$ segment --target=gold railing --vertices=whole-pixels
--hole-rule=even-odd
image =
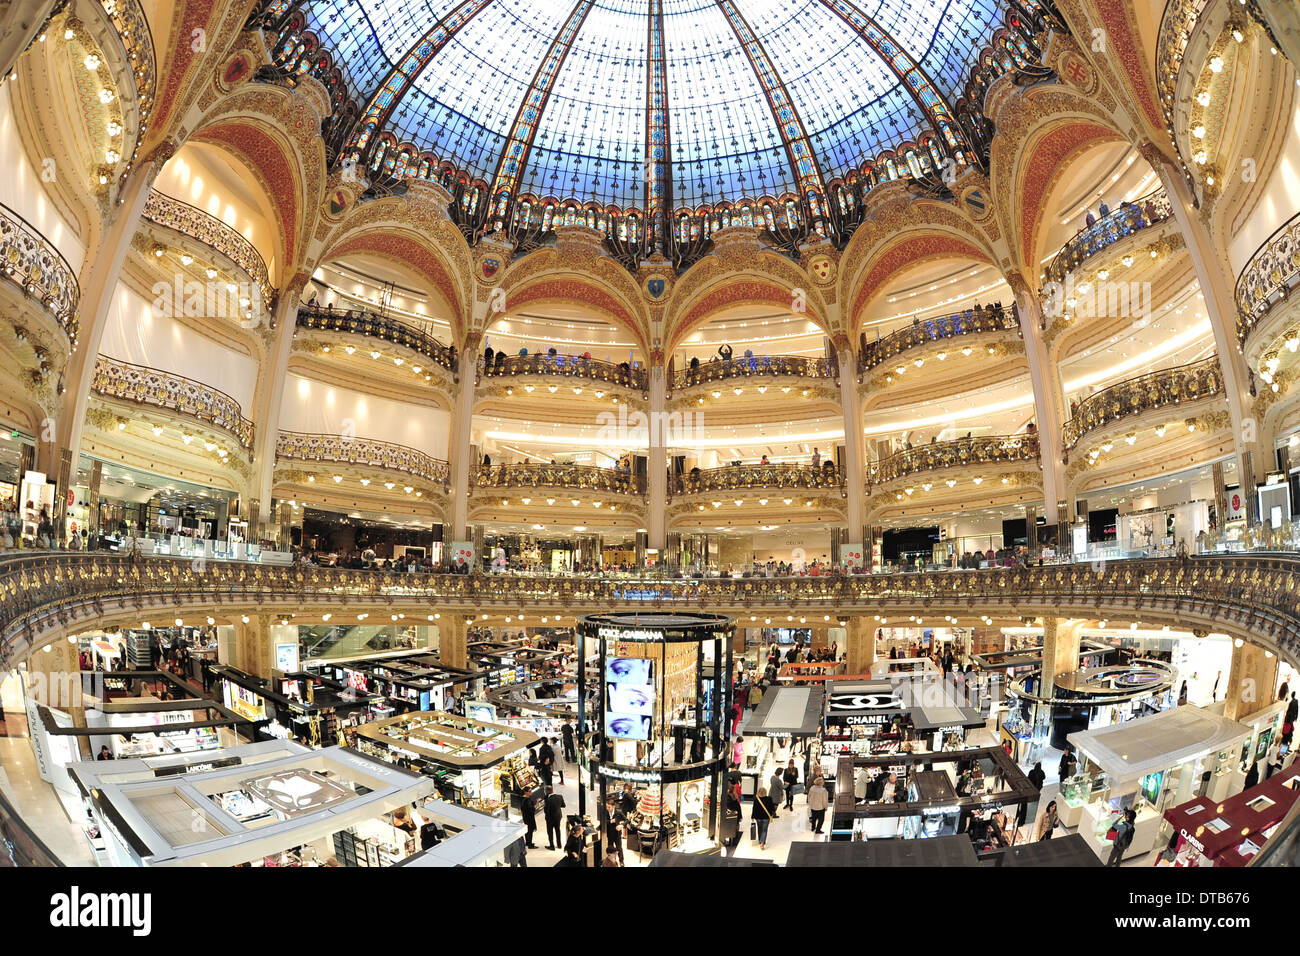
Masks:
[[[1239,344],[1243,344],[1258,323],[1276,302],[1288,296],[1300,283],[1300,214],[1297,214],[1269,237],[1251,257],[1238,279],[1235,293],[1238,310],[1237,319],[1237,332]]]
[[[20,215],[7,206],[0,204],[0,272],[29,296],[39,301],[58,323],[74,346],[77,342],[79,327],[77,312],[80,292],[75,272],[60,252]]]
[[[696,579],[407,573],[115,555],[46,553],[0,557],[0,665],[11,665],[51,638],[95,626],[108,616],[129,612],[133,621],[147,608],[167,608],[178,615],[188,608],[230,614],[241,606],[330,611],[410,607],[477,610],[489,608],[562,607],[572,614],[615,609],[691,609],[748,614],[808,609],[840,616],[926,608],[928,613],[1061,614],[1076,608],[1084,616],[1122,617],[1223,631],[1261,643],[1293,663],[1300,648],[1300,561],[1295,554],[1257,553],[1196,558],[1115,560],[1098,567],[1085,563],[946,573],[858,574],[792,578],[716,578]]]
[[[1119,240],[1164,221],[1172,215],[1172,208],[1166,192],[1160,189],[1128,205],[1122,205],[1066,242],[1045,271],[1045,278],[1050,281],[1063,282],[1067,275],[1089,258]]]
[[[296,322],[298,328],[342,332],[376,338],[414,350],[441,367],[456,371],[456,351],[454,347],[442,344],[427,331],[396,318],[360,309],[337,310],[332,308],[303,304],[298,307]]]
[[[276,456],[280,459],[286,459],[359,465],[400,472],[437,484],[448,485],[450,480],[448,462],[431,457],[414,448],[390,442],[328,434],[312,434],[282,431],[277,436]]]
[[[783,463],[727,466],[674,476],[670,484],[671,493],[684,495],[750,489],[811,489],[842,488],[844,478],[832,467],[814,467],[810,465]]]
[[[495,353],[490,364],[484,356],[479,363],[480,374],[486,378],[509,377],[527,375],[562,376],[644,390],[648,388],[648,376],[645,368],[614,364],[581,356],[536,354],[508,356],[504,353]]]
[[[200,209],[154,189],[147,198],[143,213],[144,217],[159,225],[176,230],[217,251],[233,262],[255,282],[260,290],[265,307],[270,308],[275,291],[271,284],[267,267],[263,258],[251,243],[230,226]]]
[[[1066,448],[1074,448],[1084,435],[1126,417],[1135,416],[1148,411],[1215,396],[1224,392],[1222,376],[1216,356],[1186,365],[1154,372],[1118,383],[1092,395],[1079,404],[1070,420],[1064,424],[1063,438]]]
[[[191,417],[226,431],[235,436],[244,448],[252,449],[254,424],[243,416],[239,403],[222,391],[185,377],[124,362],[101,355],[96,362],[91,387],[93,391],[103,396],[171,410]]]
[[[1167,124],[1173,129],[1174,112],[1177,84],[1184,56],[1193,31],[1210,0],[1167,0],[1157,35],[1155,65],[1159,96]]]
[[[859,354],[858,365],[859,374],[868,371],[911,349],[924,345],[943,342],[969,335],[993,332],[1014,332],[1020,336],[1021,330],[1014,309],[1010,307],[994,308],[990,306],[973,309],[939,318],[915,321],[910,325],[899,329],[874,342],[867,342]],[[965,347],[957,344],[955,348]]]
[[[136,85],[136,93],[139,106],[139,138],[143,139],[155,101],[157,78],[155,51],[152,35],[147,18],[138,0],[100,0],[100,4],[111,19],[131,63]]]
[[[483,489],[503,489],[558,488],[620,494],[641,495],[645,493],[644,481],[639,476],[621,473],[613,469],[570,464],[522,463],[507,463],[495,465],[480,465],[475,476],[475,487]]]
[[[672,388],[678,389],[735,379],[769,376],[780,377],[798,377],[822,379],[835,379],[838,373],[835,364],[825,357],[820,358],[800,356],[733,356],[730,360],[713,359],[676,371],[672,381]]]
[[[900,451],[876,463],[868,472],[868,484],[879,485],[913,474],[972,465],[998,464],[1039,460],[1039,441],[1036,435],[1023,434],[1006,436],[984,436],[927,444]]]

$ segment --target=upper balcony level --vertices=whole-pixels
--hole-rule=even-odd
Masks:
[[[96,362],[91,384],[91,390],[102,397],[170,410],[224,431],[235,437],[244,449],[251,450],[254,436],[254,425],[243,413],[239,403],[225,392],[189,378],[121,361],[101,355]]]
[[[724,360],[717,357],[704,361],[694,359],[685,368],[674,371],[670,381],[670,390],[679,390],[745,379],[780,378],[814,379],[834,381],[838,379],[838,366],[832,359],[821,357],[770,355],[756,355],[748,352],[744,355]],[[760,393],[765,392],[768,385],[759,385]]]
[[[79,330],[78,307],[80,299],[80,291],[75,272],[60,252],[37,230],[21,216],[7,206],[0,204],[0,274],[43,308],[67,337],[70,347],[77,345]]]
[[[689,473],[673,476],[668,487],[671,494],[688,495],[749,490],[824,489],[842,489],[844,484],[843,476],[838,473],[832,462],[816,467],[809,464],[763,464],[727,466],[704,470],[692,469]]]
[[[1287,300],[1300,282],[1300,212],[1271,235],[1250,258],[1238,279],[1235,294],[1238,310],[1236,327],[1239,344],[1245,347],[1248,339],[1253,339],[1257,330],[1269,329],[1268,341],[1261,342],[1260,347],[1265,348],[1278,339],[1285,339],[1288,350],[1295,352],[1296,348],[1291,342],[1300,337],[1289,321],[1276,328],[1270,318],[1281,303]],[[1251,352],[1259,351],[1252,341]]]
[[[1076,407],[1063,430],[1063,440],[1067,449],[1074,449],[1086,435],[1105,430],[1122,420],[1139,416],[1151,410],[1177,406],[1222,395],[1224,391],[1223,380],[1217,357],[1211,357],[1191,364],[1157,371],[1123,381],[1091,395]]]
[[[410,447],[390,442],[331,434],[312,434],[282,431],[277,436],[276,459],[361,466],[413,476],[437,485],[447,485],[451,481],[448,463]]]
[[[872,485],[882,485],[920,473],[943,471],[974,465],[994,465],[1018,462],[1038,462],[1040,452],[1038,436],[1033,434],[982,436],[927,444],[902,450],[873,464],[868,471],[868,482]]]
[[[307,303],[299,306],[297,313],[297,327],[301,330],[316,330],[368,337],[397,345],[411,350],[423,356],[435,365],[454,373],[456,369],[456,351],[454,346],[444,345],[425,330],[399,319],[367,310],[354,309],[338,310],[330,306],[322,307]]]
[[[265,260],[252,244],[237,231],[224,222],[196,207],[153,189],[146,200],[143,215],[146,220],[182,235],[182,255],[190,259],[195,252],[202,256],[205,250],[214,250],[232,266],[243,272],[260,290],[265,307],[269,309],[275,293]]]
[[[508,355],[504,352],[494,352],[490,357],[486,354],[478,361],[479,380],[499,380],[502,384],[518,382],[530,394],[539,385],[555,393],[560,387],[583,388],[582,382],[591,383],[590,387],[598,388],[603,384],[646,392],[649,386],[648,375],[646,368],[624,363],[617,364],[591,358],[589,354],[579,355],[532,353],[525,355]]]
[[[1161,188],[1136,201],[1123,204],[1080,232],[1066,243],[1045,270],[1044,278],[1048,281],[1063,282],[1068,274],[1074,271],[1088,259],[1110,246],[1132,235],[1165,221],[1172,216],[1172,207],[1166,192]]]
[[[474,486],[479,489],[505,490],[510,489],[554,488],[639,496],[645,494],[645,483],[642,477],[613,469],[586,465],[524,462],[493,465],[480,465],[474,477]]]
[[[925,347],[938,347],[940,358],[946,358],[949,350],[969,355],[976,349],[971,338],[992,333],[1002,333],[1018,337],[1022,334],[1014,306],[988,306],[970,309],[944,317],[924,320],[917,319],[910,325],[896,330],[876,341],[863,343],[858,360],[858,374],[862,375],[883,366],[904,353]]]

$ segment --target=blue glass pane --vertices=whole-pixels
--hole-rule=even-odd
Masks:
[[[979,50],[988,45],[994,29],[1003,22],[996,0],[949,0],[945,17],[940,21],[935,41],[929,53],[920,63],[950,103],[954,103],[963,93],[972,65]]]

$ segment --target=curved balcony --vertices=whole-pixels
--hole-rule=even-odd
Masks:
[[[1237,322],[1238,342],[1242,345],[1275,304],[1290,295],[1300,282],[1300,215],[1299,213],[1272,234],[1250,258],[1238,279],[1235,294],[1238,309]]]
[[[509,378],[532,375],[566,377],[645,391],[648,387],[648,375],[645,368],[631,366],[627,363],[615,364],[582,356],[534,354],[523,356],[508,356],[504,353],[495,353],[491,365],[483,357],[479,363],[480,380],[487,378]]]
[[[431,457],[416,449],[403,445],[371,439],[353,438],[330,434],[311,434],[282,431],[277,436],[276,453],[277,459],[357,465],[404,473],[436,484],[447,485],[450,481],[449,463]]]
[[[673,476],[670,485],[670,493],[681,495],[738,491],[749,489],[842,489],[844,481],[830,462],[828,468],[801,464],[767,464],[728,466],[704,470],[693,470],[689,473]]]
[[[196,207],[171,197],[154,188],[146,199],[143,216],[155,224],[177,231],[223,255],[249,276],[259,287],[264,302],[268,308],[275,293],[265,261],[252,244],[227,224]]]
[[[749,355],[727,360],[711,359],[675,372],[671,381],[671,389],[679,389],[742,378],[771,377],[785,377],[826,379],[833,380],[838,378],[838,365],[831,359],[800,356],[766,356]]]
[[[432,608],[480,611],[491,608],[557,607],[570,614],[617,609],[694,609],[736,614],[781,613],[803,609],[840,616],[885,613],[1047,615],[1103,616],[1227,633],[1265,646],[1293,665],[1300,650],[1300,595],[1293,588],[1300,566],[1297,555],[1262,552],[1204,558],[1115,560],[1098,568],[1088,563],[953,572],[842,575],[792,578],[671,579],[663,577],[463,575],[367,571],[215,561],[199,566],[184,558],[48,553],[0,556],[0,666],[9,667],[50,641],[109,623],[137,622],[152,609],[230,616],[251,608],[303,614],[340,610],[427,613]]]
[[[1161,188],[1128,205],[1122,205],[1091,226],[1084,229],[1065,244],[1046,269],[1045,278],[1049,281],[1063,282],[1067,275],[1089,258],[1111,245],[1131,235],[1164,221],[1172,216],[1172,207],[1165,191]]]
[[[480,466],[475,476],[474,483],[476,488],[502,490],[509,489],[558,488],[618,494],[641,495],[645,493],[644,480],[639,476],[623,474],[613,469],[582,465],[535,463],[508,463],[497,465]]]
[[[1166,3],[1157,36],[1155,64],[1159,97],[1166,120],[1172,131],[1178,79],[1187,46],[1194,30],[1210,0],[1170,0]]]
[[[914,474],[973,465],[994,465],[1017,462],[1038,462],[1040,450],[1037,435],[1022,434],[1006,436],[983,436],[929,444],[901,451],[876,463],[869,471],[868,482],[872,485],[880,485]]]
[[[1186,365],[1154,372],[1118,383],[1088,397],[1074,409],[1073,415],[1063,428],[1063,440],[1067,449],[1073,449],[1084,435],[1127,417],[1136,416],[1148,411],[1220,395],[1225,391],[1217,356]]]
[[[297,309],[297,327],[303,329],[340,332],[375,338],[408,348],[424,356],[437,365],[454,372],[456,368],[456,351],[454,346],[443,345],[425,330],[395,318],[364,310],[336,310],[331,306],[325,307],[302,304]]]
[[[102,396],[167,409],[196,419],[232,434],[245,449],[252,449],[254,424],[243,416],[239,403],[224,392],[188,378],[100,356],[96,362],[90,389]]]
[[[107,2],[101,0],[100,4],[110,18],[131,63],[136,83],[136,93],[140,110],[141,137],[151,115],[156,93],[156,62],[154,44],[147,18],[138,0],[114,0]]]
[[[859,354],[858,365],[859,374],[872,370],[911,349],[925,345],[944,342],[970,335],[995,332],[1014,332],[1021,335],[1020,325],[1014,307],[995,308],[990,306],[966,311],[940,318],[914,321],[911,326],[903,327],[876,341],[865,343]]]
[[[76,274],[67,261],[44,236],[15,211],[0,202],[0,273],[30,297],[39,301],[64,331],[72,345],[76,346],[79,330],[78,309],[80,292]]]

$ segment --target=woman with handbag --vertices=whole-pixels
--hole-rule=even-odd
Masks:
[[[1037,837],[1039,841],[1051,839],[1055,828],[1059,821],[1056,801],[1052,800],[1048,805],[1038,826]]]
[[[774,803],[765,786],[760,785],[756,792],[751,813],[751,840],[757,840],[760,849],[765,849],[770,824],[775,815],[775,808]]]

